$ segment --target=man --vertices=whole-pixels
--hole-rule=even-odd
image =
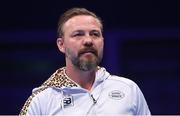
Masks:
[[[132,81],[128,79],[121,77],[111,75],[102,67],[98,66],[102,58],[103,54],[104,39],[102,34],[103,28],[101,19],[91,12],[86,9],[82,8],[72,8],[64,13],[60,18],[58,25],[58,34],[57,45],[60,51],[65,54],[66,66],[57,70],[53,75],[38,88],[34,89],[31,95],[26,102],[19,115],[57,115],[61,116],[66,115],[81,115],[83,116],[90,115],[150,115],[150,112],[144,97],[141,91],[136,84]]]

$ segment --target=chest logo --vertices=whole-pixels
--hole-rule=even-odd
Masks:
[[[73,97],[71,96],[67,96],[69,97],[65,97],[63,100],[64,106],[73,106]]]
[[[114,90],[110,92],[109,93],[109,97],[116,100],[119,100],[125,97],[125,94],[122,92],[118,90]]]

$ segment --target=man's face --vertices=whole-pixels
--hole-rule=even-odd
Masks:
[[[91,16],[84,15],[81,15],[73,17],[66,22],[63,27],[64,37],[63,45],[64,49],[64,52],[66,56],[66,63],[71,63],[75,66],[81,70],[86,71],[93,69],[99,64],[102,58],[103,54],[103,50],[104,42],[101,30],[101,25],[99,21],[95,18]]]

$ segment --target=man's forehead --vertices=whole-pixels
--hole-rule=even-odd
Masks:
[[[64,25],[64,27],[68,27],[77,26],[75,27],[82,26],[91,25],[97,28],[100,28],[101,25],[98,19],[92,16],[88,15],[77,15],[79,16],[75,16],[68,20]]]

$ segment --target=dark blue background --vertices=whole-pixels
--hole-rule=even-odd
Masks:
[[[56,31],[58,18],[64,11],[72,7],[85,7],[90,10],[95,12],[103,19],[104,25],[105,48],[103,61],[101,65],[107,68],[107,70],[113,74],[126,77],[136,82],[143,92],[147,101],[152,114],[180,114],[180,54],[179,56],[180,48],[180,2],[171,0],[172,1],[162,0],[164,1],[151,0],[137,1],[133,0],[123,1],[109,1],[77,0],[51,0],[47,1],[33,0],[5,0],[0,2],[0,114],[18,114],[24,103],[30,94],[32,89],[40,85],[44,81],[57,69],[65,65],[64,62],[64,56],[58,50],[56,46]]]

